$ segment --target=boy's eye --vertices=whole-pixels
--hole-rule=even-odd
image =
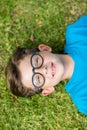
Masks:
[[[38,55],[35,59],[34,66],[37,67],[38,67],[39,63],[39,60]]]
[[[32,64],[34,68],[38,68],[42,65],[43,61],[41,56],[37,54],[33,56],[32,59]]]
[[[35,65],[36,66],[38,66],[39,62],[39,58],[37,57],[36,56]]]
[[[40,86],[42,81],[41,82],[42,79],[40,75],[38,74],[35,78],[35,82],[36,86]]]
[[[37,79],[37,83],[40,84],[41,80],[40,82],[40,76],[38,75]]]
[[[44,81],[43,76],[39,74],[35,74],[33,78],[34,85],[39,87],[40,86],[42,85]]]

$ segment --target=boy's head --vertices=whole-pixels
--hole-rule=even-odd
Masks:
[[[32,50],[25,48],[17,48],[17,49],[14,53],[8,64],[6,68],[6,74],[8,87],[13,94],[17,96],[28,97],[36,94],[41,92],[42,90],[42,95],[46,96],[54,91],[54,86],[60,81],[63,74],[63,66],[60,60],[56,54],[51,53],[51,49],[49,46],[42,44],[40,44],[37,50],[33,49]]]

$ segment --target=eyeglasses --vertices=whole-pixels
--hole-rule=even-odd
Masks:
[[[42,66],[44,61],[43,58],[40,54],[36,53],[37,52],[35,49],[32,55],[30,60],[32,68],[33,74],[32,78],[32,82],[34,86],[36,91],[40,90],[43,85],[44,85],[45,81],[45,77],[40,73],[35,72],[35,69],[38,69]]]

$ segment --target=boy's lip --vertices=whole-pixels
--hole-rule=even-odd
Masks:
[[[52,77],[54,77],[56,72],[56,67],[54,63],[52,61],[51,63],[51,67],[52,73]]]

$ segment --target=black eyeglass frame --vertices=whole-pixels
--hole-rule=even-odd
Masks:
[[[30,59],[30,61],[32,68],[33,74],[32,79],[32,83],[34,87],[36,92],[38,92],[39,89],[40,91],[45,82],[45,78],[41,73],[35,72],[35,69],[39,69],[43,64],[44,60],[42,56],[36,52],[39,52],[36,50],[39,50],[35,48]],[[35,57],[35,55],[39,55],[40,56],[42,60],[42,64],[38,67],[34,67],[32,63],[32,59],[34,55]],[[36,86],[33,81],[34,77],[37,73],[38,74],[42,76],[43,78],[43,84],[40,85],[42,86]]]

